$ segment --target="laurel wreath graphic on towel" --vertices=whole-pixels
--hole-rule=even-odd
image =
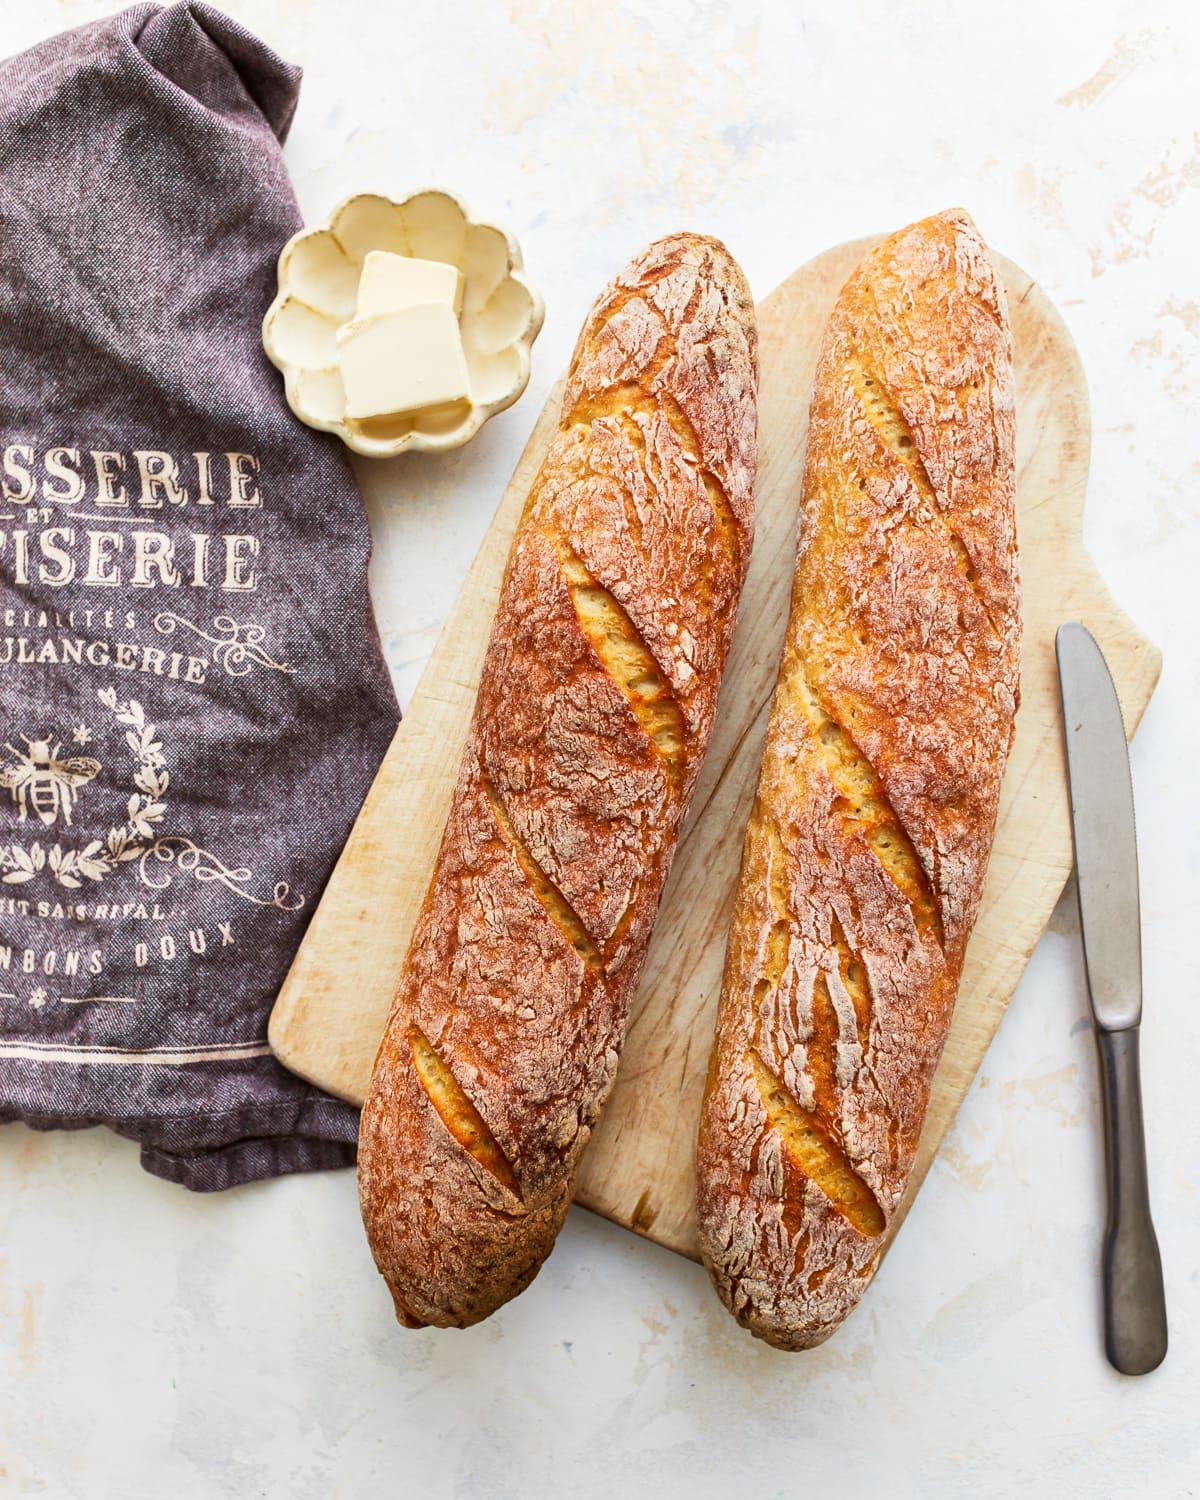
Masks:
[[[231,868],[184,836],[163,834],[158,830],[166,815],[170,776],[156,726],[147,722],[144,708],[137,700],[119,701],[115,688],[99,689],[97,697],[126,731],[125,740],[135,759],[132,792],[128,800],[126,823],[110,829],[106,840],[95,839],[75,849],[58,843],[46,849],[37,839],[27,846],[17,842],[0,846],[0,882],[11,885],[25,883],[47,870],[56,883],[68,889],[81,889],[86,881],[100,883],[121,865],[137,862],[140,881],[150,890],[161,891],[171,885],[172,873],[158,867],[172,864],[201,883],[217,882],[242,899],[258,906],[297,911],[305,903],[303,895],[292,899],[289,885],[277,882],[270,898],[259,898],[246,888],[255,873],[246,867]]]

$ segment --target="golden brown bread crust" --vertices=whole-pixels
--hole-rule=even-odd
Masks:
[[[1004,300],[985,247],[967,216],[950,211],[910,226],[871,251],[843,288],[825,335],[814,388],[791,614],[743,859],[698,1145],[698,1209],[702,1252],[718,1292],[741,1323],[781,1349],[809,1347],[826,1339],[862,1295],[909,1174],[986,870],[1018,695],[1019,591],[1016,556],[1012,347]]]
[[[576,346],[557,435],[539,473],[514,540],[448,823],[373,1075],[360,1130],[359,1197],[371,1247],[404,1323],[466,1326],[523,1290],[551,1249],[572,1197],[578,1161],[614,1078],[626,1018],[685,810],[711,734],[719,685],[751,546],[756,443],[757,336],[753,305],[742,273],[719,241],[678,234],[649,245],[601,295]]]

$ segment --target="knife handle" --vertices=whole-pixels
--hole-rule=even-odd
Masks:
[[[1106,1352],[1110,1363],[1123,1374],[1138,1375],[1154,1370],[1165,1357],[1168,1342],[1166,1311],[1160,1254],[1151,1218],[1140,1081],[1138,1028],[1115,1031],[1098,1030],[1105,1117],[1108,1193],[1108,1213],[1103,1258]]]

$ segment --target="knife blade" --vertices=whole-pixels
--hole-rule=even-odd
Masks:
[[[1161,1364],[1167,1350],[1167,1325],[1161,1261],[1150,1209],[1139,1065],[1139,1029],[1142,1013],[1140,909],[1133,796],[1126,738],[1117,693],[1099,645],[1083,625],[1071,621],[1058,628],[1056,646],[1063,711],[1081,932],[1087,981],[1100,1056],[1105,1121],[1108,1209],[1103,1256],[1103,1273],[1106,1353],[1111,1364],[1124,1374],[1146,1374]]]

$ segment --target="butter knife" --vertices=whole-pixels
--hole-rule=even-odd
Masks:
[[[1100,648],[1088,630],[1079,623],[1064,623],[1057,632],[1056,649],[1063,708],[1081,930],[1088,987],[1099,1049],[1106,1137],[1108,1216],[1102,1257],[1106,1351],[1110,1363],[1123,1374],[1138,1375],[1154,1370],[1166,1356],[1168,1337],[1161,1261],[1150,1209],[1139,1066],[1139,1028],[1142,1011],[1140,911],[1133,798],[1127,744],[1117,693]]]

